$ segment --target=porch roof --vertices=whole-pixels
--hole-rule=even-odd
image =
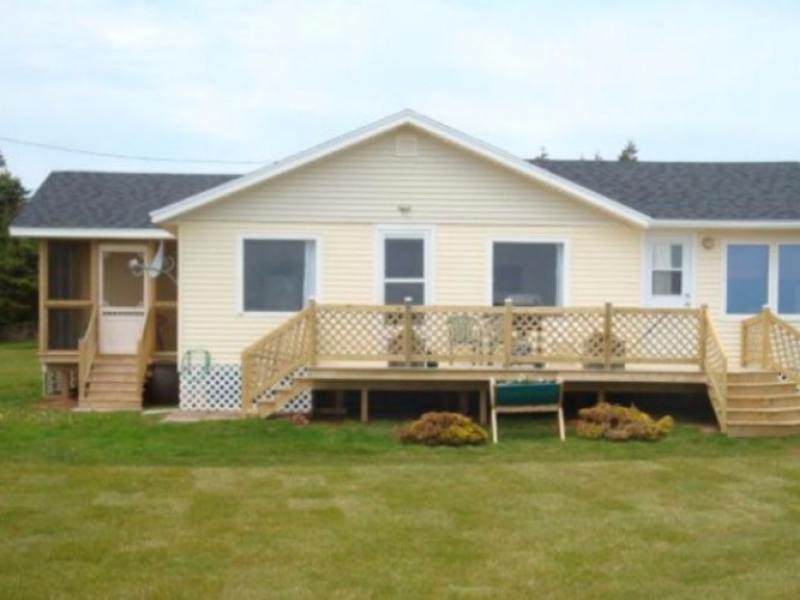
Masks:
[[[132,230],[155,229],[149,215],[150,211],[172,204],[180,200],[239,177],[234,174],[183,174],[58,171],[49,175],[13,223],[14,228]]]

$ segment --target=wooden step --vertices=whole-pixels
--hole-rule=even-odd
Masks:
[[[783,423],[779,424],[773,423],[763,423],[739,422],[737,423],[728,423],[727,433],[730,437],[739,438],[768,437],[783,437],[796,435],[800,435],[800,422],[794,423]]]
[[[138,361],[138,357],[134,355],[97,355],[93,361],[93,365],[106,364],[131,364],[136,365]]]
[[[92,369],[92,373],[106,373],[110,374],[117,373],[136,374],[138,369],[138,365],[123,363],[103,363],[101,364],[93,364]]]
[[[748,423],[750,424],[759,423],[773,423],[800,424],[800,404],[799,406],[786,408],[728,408],[727,415],[728,424]]]
[[[779,383],[782,381],[778,373],[770,371],[738,371],[734,372],[729,372],[727,381],[729,385],[744,384],[771,383]]]
[[[138,378],[136,373],[122,372],[114,372],[100,373],[92,371],[88,379],[89,384],[101,382],[106,383],[127,383],[136,384]]]
[[[729,385],[727,392],[728,398],[750,397],[766,395],[769,396],[784,396],[793,394],[798,392],[796,384],[789,382],[777,382],[772,384],[762,383]]]
[[[91,382],[88,388],[89,393],[129,393],[140,394],[141,390],[136,381],[128,382],[124,382],[100,380],[98,381]]]
[[[728,397],[728,409],[763,409],[800,407],[800,394],[795,393],[793,394],[767,395],[745,396],[738,396]]]

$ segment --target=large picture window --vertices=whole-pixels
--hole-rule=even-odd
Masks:
[[[539,305],[554,306],[562,304],[562,276],[563,244],[530,242],[495,242],[493,246],[492,271],[492,303],[496,306],[503,305],[509,297],[515,305],[526,306],[535,306]]]
[[[768,302],[769,296],[769,246],[764,244],[730,244],[727,249],[727,256],[726,313],[731,314],[751,314],[759,312]]]
[[[260,239],[244,239],[243,244],[242,278],[243,284],[243,295],[242,302],[244,312],[292,312],[301,310],[309,298],[316,296],[316,243],[312,240]]]
[[[778,246],[778,312],[782,314],[800,314],[800,244],[783,244]]]

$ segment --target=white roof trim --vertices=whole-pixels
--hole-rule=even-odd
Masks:
[[[148,228],[141,229],[89,228],[46,228],[24,227],[10,227],[9,232],[12,237],[43,238],[97,239],[121,239],[126,240],[137,239],[174,239],[174,236],[165,230]]]
[[[793,229],[800,230],[800,221],[795,220],[703,220],[654,219],[651,223],[650,229],[699,229],[703,230],[714,229],[749,230],[788,230]]]
[[[566,193],[592,206],[632,224],[647,227],[651,220],[648,216],[607,197],[587,189],[493,146],[444,125],[411,110],[405,110],[252,172],[241,177],[162,208],[152,211],[150,215],[154,223],[162,223],[190,211],[209,204],[219,199],[263,182],[381,134],[405,125],[414,126],[430,134],[481,156],[486,159],[506,167],[522,175]]]

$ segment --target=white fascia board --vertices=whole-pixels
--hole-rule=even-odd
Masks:
[[[324,157],[405,125],[413,126],[520,174],[564,192],[625,221],[646,228],[651,220],[648,216],[602,195],[587,189],[500,149],[410,110],[405,110],[333,139],[226,183],[150,213],[153,222],[157,224],[165,222],[189,211],[202,207],[219,199],[270,179]]]
[[[649,227],[652,229],[689,229],[712,230],[720,229],[743,230],[800,230],[800,221],[795,220],[691,220],[654,219]]]
[[[141,239],[174,239],[173,235],[167,231],[160,229],[123,229],[101,228],[44,228],[22,227],[10,227],[9,232],[12,237],[66,239],[118,239],[122,240]]]

